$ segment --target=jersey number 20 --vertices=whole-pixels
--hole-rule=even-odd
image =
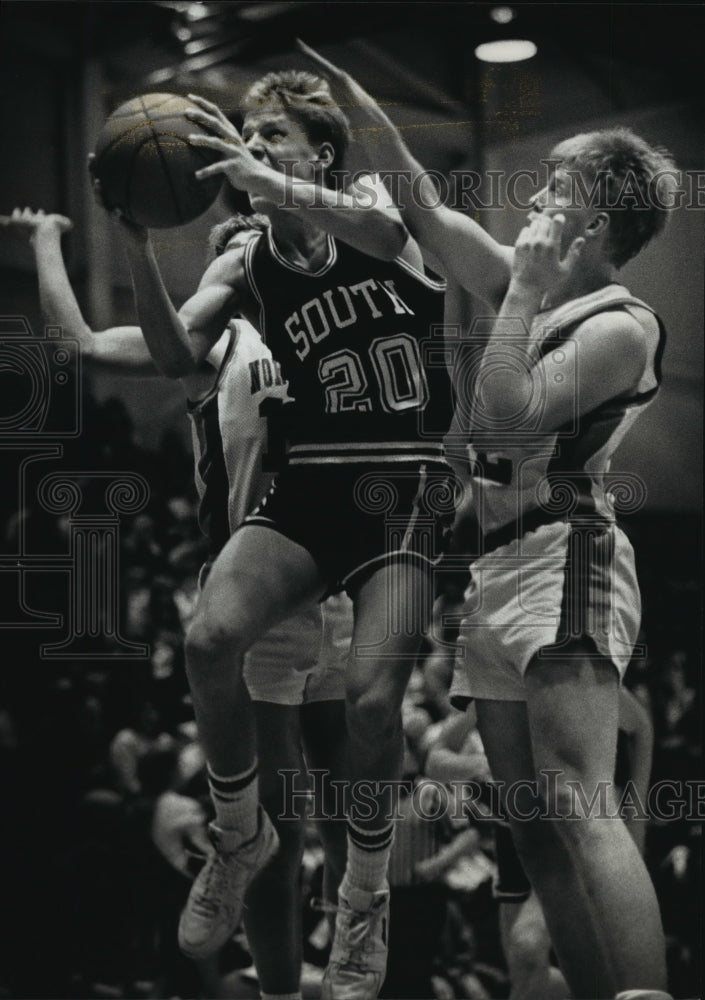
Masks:
[[[418,345],[412,337],[405,333],[396,336],[376,339],[368,349],[378,389],[378,395],[382,408],[387,412],[393,413],[411,409],[422,410],[428,402],[428,385],[420,359]],[[325,390],[327,413],[356,412],[370,412],[373,408],[373,399],[368,392],[369,382],[359,353],[349,349],[344,349],[327,356],[319,362],[318,373]]]

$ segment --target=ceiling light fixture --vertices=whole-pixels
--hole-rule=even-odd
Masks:
[[[490,18],[497,24],[507,24],[514,20],[516,16],[516,11],[512,8],[508,6],[498,6],[492,8],[489,13]]]
[[[529,40],[515,39],[504,39],[480,44],[475,49],[475,56],[479,61],[491,63],[507,63],[523,61],[532,58],[537,52],[537,46]]]

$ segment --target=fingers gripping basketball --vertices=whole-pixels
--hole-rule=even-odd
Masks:
[[[198,131],[208,132],[185,117],[185,111],[197,109],[193,102],[181,96],[167,93],[154,93],[139,96],[119,106],[107,119],[98,138],[92,170],[101,183],[102,198],[107,207],[120,209],[136,224],[150,228],[168,228],[182,225],[198,217],[213,203],[221,188],[222,177],[216,176],[200,181],[194,176],[196,171],[220,158],[216,151],[189,145],[187,137]]]

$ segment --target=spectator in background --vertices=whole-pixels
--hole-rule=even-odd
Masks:
[[[139,775],[140,762],[152,751],[167,751],[175,749],[175,742],[173,737],[166,729],[160,712],[152,701],[145,699],[136,708],[134,724],[118,731],[111,742],[109,754],[117,790],[127,796],[137,797],[142,791]]]

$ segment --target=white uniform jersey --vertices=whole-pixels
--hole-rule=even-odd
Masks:
[[[278,365],[254,328],[245,320],[237,320],[216,344],[208,359],[218,368],[218,375],[211,390],[200,401],[188,403],[195,462],[195,480],[199,496],[199,524],[211,544],[211,555],[217,554],[234,531],[268,491],[274,474],[281,466],[285,452],[281,411],[283,404],[290,400]]]
[[[490,448],[479,443],[469,445],[470,476],[477,515],[486,541],[501,544],[540,524],[561,520],[585,519],[605,523],[614,522],[614,501],[608,476],[613,454],[643,408],[654,398],[661,380],[660,365],[665,339],[663,327],[651,308],[631,295],[625,287],[612,283],[592,293],[538,314],[532,323],[531,338],[546,361],[549,377],[563,378],[568,352],[575,349],[569,336],[588,317],[609,310],[627,310],[642,326],[648,355],[639,384],[631,396],[607,400],[590,413],[578,415],[579,386],[575,386],[576,415],[568,424],[549,434],[532,430],[530,406],[521,427],[507,434],[506,441]],[[540,417],[541,399],[536,399],[533,416]],[[631,488],[626,481],[615,488],[623,492]]]

